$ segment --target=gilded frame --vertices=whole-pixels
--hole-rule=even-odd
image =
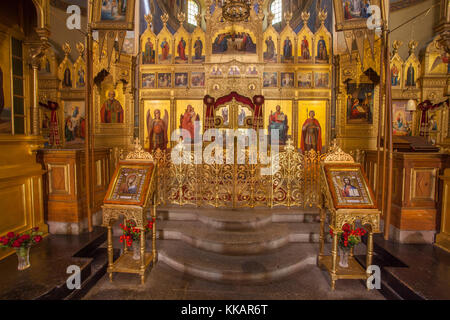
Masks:
[[[127,0],[127,5],[125,17],[125,21],[116,21],[102,20],[102,1],[94,1],[93,7],[93,11],[91,25],[94,30],[134,30],[135,0]]]
[[[324,167],[325,174],[328,185],[332,198],[334,207],[337,209],[376,209],[377,207],[375,197],[368,180],[360,163],[354,164],[325,164]],[[340,197],[337,196],[335,182],[334,184],[332,173],[333,171],[342,172],[355,172],[359,179],[361,189],[365,192],[365,196],[368,198],[366,203],[362,204],[357,204],[343,203],[339,201]],[[363,196],[358,196],[359,198],[363,198]]]
[[[349,20],[345,20],[344,15],[343,0],[333,0],[333,4],[335,13],[335,18],[336,22],[335,23],[336,31],[359,29],[367,28],[367,18],[354,18]],[[374,5],[380,7],[380,14],[382,14],[381,7],[381,0],[372,0],[370,5]]]
[[[114,173],[104,199],[104,204],[134,205],[140,206],[144,205],[146,200],[149,187],[155,168],[153,163],[132,162],[126,161],[120,161]],[[145,170],[145,174],[144,181],[140,184],[142,184],[142,188],[137,191],[138,200],[116,200],[112,198],[113,194],[117,187],[119,181],[122,174],[123,169],[140,169]]]

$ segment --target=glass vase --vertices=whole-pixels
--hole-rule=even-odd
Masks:
[[[340,254],[339,266],[343,268],[348,268],[348,262],[349,258],[350,250],[349,248],[339,248]]]
[[[29,252],[30,254],[30,247],[21,247],[15,249],[18,259],[18,270],[22,271],[30,267]]]
[[[133,255],[133,259],[136,260],[140,260],[140,241],[133,241],[132,245]]]

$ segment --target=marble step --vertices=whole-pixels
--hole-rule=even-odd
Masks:
[[[266,208],[256,209],[241,209],[237,210],[208,208],[184,207],[163,207],[158,210],[158,220],[183,221],[199,221],[212,227],[217,229],[228,230],[248,230],[255,229],[266,226],[273,222],[318,222],[319,218],[318,211],[314,209],[305,210],[301,209],[287,209],[283,208],[271,209]]]
[[[166,264],[172,268],[182,273],[212,281],[225,282],[248,282],[253,283],[266,282],[280,279],[286,277],[316,264],[318,245],[310,243],[292,243],[278,250],[254,256],[229,256],[205,251],[197,249],[185,243],[175,240],[160,240],[158,243],[158,261]]]
[[[192,246],[204,250],[229,255],[257,254],[263,252],[277,249],[286,245],[291,242],[318,242],[319,238],[319,225],[316,223],[273,223],[255,230],[249,231],[229,231],[211,228],[207,225],[198,222],[188,221],[162,221],[157,224],[157,233],[158,239],[179,240]]]

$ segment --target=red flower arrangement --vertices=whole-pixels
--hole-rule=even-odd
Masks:
[[[44,233],[37,231],[40,229],[37,227],[31,230],[31,231],[20,234],[15,234],[14,232],[10,232],[4,237],[0,237],[0,248],[13,248],[17,250],[21,248],[26,248],[36,244],[42,241],[42,234]]]
[[[350,225],[346,223],[342,226],[342,231],[338,232],[337,237],[338,235],[338,242],[339,246],[343,249],[350,249],[352,248],[361,242],[361,237],[367,233],[367,232],[364,228],[360,228],[352,229]],[[333,235],[333,231],[331,228],[329,232],[332,237]]]
[[[133,241],[139,241],[141,232],[140,228],[136,228],[136,223],[132,220],[125,220],[125,225],[121,223],[120,226],[123,232],[123,234],[120,238],[120,242],[122,243],[125,241],[128,247],[132,246]],[[153,229],[153,224],[155,220],[154,218],[150,220],[149,219],[145,226],[144,231],[146,233]]]

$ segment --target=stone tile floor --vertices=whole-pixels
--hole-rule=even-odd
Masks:
[[[359,299],[384,300],[383,295],[376,290],[367,290],[363,282],[358,280],[337,280],[335,292],[330,290],[329,278],[327,274],[314,265],[298,273],[292,275],[282,280],[265,284],[253,284],[249,285],[239,284],[226,284],[213,282],[185,275],[172,269],[160,261],[153,269],[149,269],[145,284],[141,286],[139,277],[131,274],[114,274],[112,284],[106,274],[84,297],[85,300],[109,300],[113,299],[126,300],[310,300]]]

